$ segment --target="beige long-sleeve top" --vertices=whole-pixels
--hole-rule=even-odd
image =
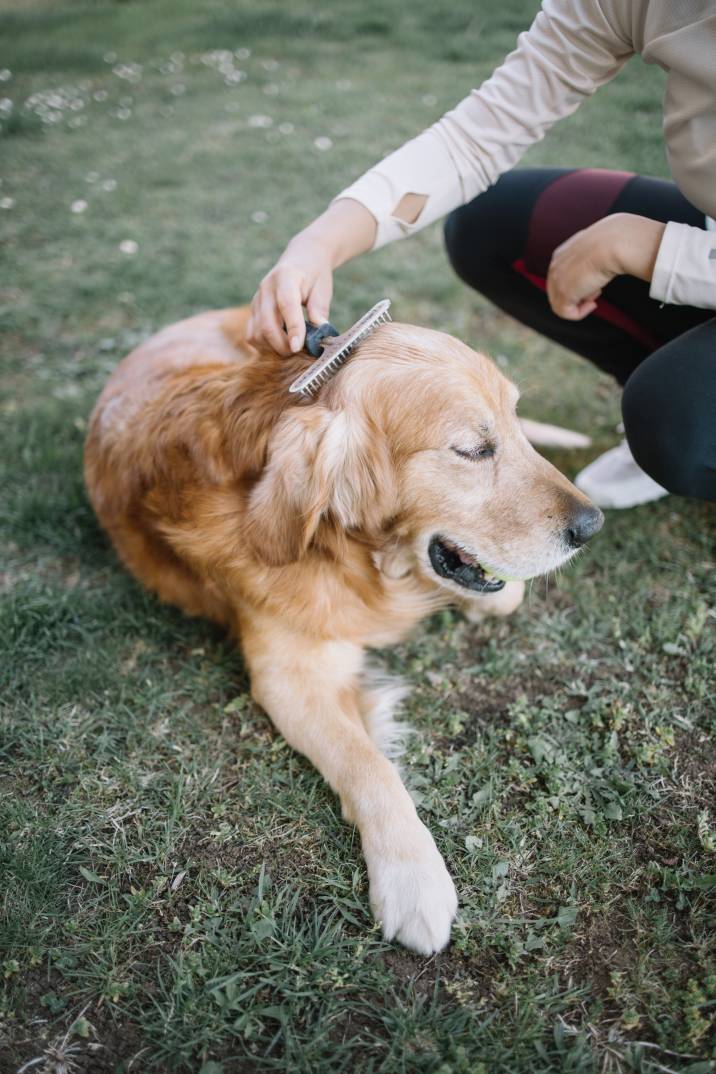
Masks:
[[[374,249],[417,231],[483,191],[518,161],[529,146],[541,139],[554,122],[576,110],[582,100],[615,76],[633,54],[662,67],[668,73],[663,111],[663,128],[672,175],[681,191],[705,215],[704,229],[669,221],[659,249],[650,292],[656,300],[716,309],[716,133],[716,0],[544,0],[531,28],[519,36],[517,46],[490,78],[432,126],[380,162],[334,198],[352,198],[366,206],[378,223]],[[416,222],[408,224],[393,215],[402,197],[410,192],[428,197]]]

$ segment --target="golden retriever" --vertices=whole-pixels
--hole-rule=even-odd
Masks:
[[[344,818],[359,828],[369,879],[371,908],[385,935],[424,955],[446,946],[458,901],[445,863],[386,750],[401,689],[372,675],[366,666],[366,649],[397,642],[427,613],[455,601],[478,617],[511,612],[522,600],[524,580],[563,564],[602,525],[602,514],[529,444],[514,410],[519,392],[488,358],[446,334],[397,322],[379,326],[358,348],[338,375],[311,401],[289,395],[288,386],[310,360],[305,354],[288,359],[252,348],[244,340],[248,309],[203,313],[162,330],[126,357],[111,377],[93,412],[85,454],[86,482],[95,511],[128,569],[161,599],[225,625],[240,639],[254,695],[291,746],[309,758],[340,798]]]

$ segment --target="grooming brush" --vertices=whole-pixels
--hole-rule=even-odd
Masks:
[[[328,321],[317,326],[306,321],[306,339],[304,347],[317,360],[290,385],[289,391],[309,397],[333,376],[343,364],[355,348],[380,324],[391,320],[388,310],[390,306],[390,300],[384,299],[379,302],[346,331],[340,334]]]

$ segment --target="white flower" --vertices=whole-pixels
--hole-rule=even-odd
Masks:
[[[85,212],[89,204],[84,199],[78,199],[73,202],[70,207],[72,213],[79,214]]]
[[[273,59],[268,59],[263,61],[262,62],[262,67],[267,71],[272,71],[278,68],[279,64],[277,60]]]
[[[256,210],[251,213],[251,220],[256,223],[261,223],[265,222],[268,218],[268,213],[263,210]]]
[[[103,190],[107,192],[111,192],[115,190],[117,186],[117,181],[111,178],[104,181],[101,185]]]
[[[128,63],[126,64],[119,64],[113,67],[113,73],[118,77],[124,80],[135,84],[141,81],[142,73],[142,65],[135,63]]]
[[[92,171],[86,174],[85,181],[90,184],[93,184],[97,182],[99,178],[99,173],[95,172],[96,171]]]
[[[236,58],[243,61],[249,58],[251,53],[250,49],[246,48],[240,48],[234,51],[234,55]]]
[[[97,90],[93,95],[93,99],[97,102],[102,102],[106,100],[108,96],[107,90]]]
[[[128,256],[132,256],[137,253],[139,247],[137,242],[132,239],[125,239],[120,242],[119,247],[120,251]]]
[[[186,92],[186,88],[185,84],[178,83],[172,86],[170,90],[171,94],[175,96],[181,96]]]
[[[11,70],[4,68],[0,70],[0,82],[5,82],[10,80],[12,76]]]
[[[8,210],[14,207],[15,203],[15,199],[11,197],[3,197],[0,201],[0,209]]]
[[[325,136],[321,136],[316,138],[313,143],[316,148],[321,151],[326,151],[332,148],[333,143],[331,139]]]
[[[285,135],[289,135],[294,132],[295,128],[293,124],[289,122],[284,122],[279,125],[278,129],[280,133]]]
[[[0,113],[8,114],[12,112],[13,108],[13,103],[12,99],[8,98],[0,98]]]
[[[274,123],[271,116],[259,114],[250,116],[248,120],[248,125],[253,128],[265,128],[269,127]]]
[[[111,51],[104,54],[103,58],[106,63],[111,64],[115,63],[117,59],[117,53],[115,52]]]
[[[422,97],[422,103],[425,105],[430,107],[435,105],[437,102],[437,97],[432,94],[427,94]]]

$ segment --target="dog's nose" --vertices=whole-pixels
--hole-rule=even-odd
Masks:
[[[598,508],[591,504],[578,504],[569,522],[564,531],[564,538],[569,547],[578,548],[582,546],[601,529],[604,521],[603,513]]]

